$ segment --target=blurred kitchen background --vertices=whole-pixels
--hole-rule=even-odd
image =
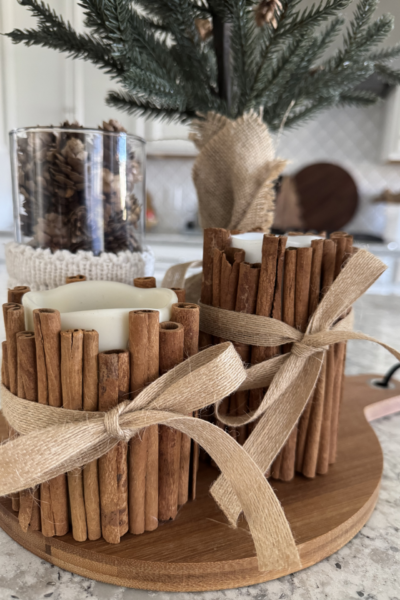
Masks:
[[[147,185],[149,205],[149,230],[146,241],[155,251],[158,280],[170,264],[201,258],[201,239],[197,221],[197,203],[191,173],[196,151],[188,136],[188,128],[182,125],[161,123],[118,113],[104,104],[105,93],[114,86],[107,76],[88,63],[74,61],[52,51],[35,47],[13,46],[7,38],[0,37],[0,270],[4,261],[3,243],[12,239],[12,213],[11,184],[8,149],[8,131],[17,127],[40,125],[57,125],[66,120],[77,121],[86,127],[96,127],[104,121],[115,117],[131,132],[147,140]],[[355,234],[359,245],[369,248],[388,264],[389,270],[371,290],[377,294],[400,294],[400,88],[385,87],[374,77],[366,84],[380,91],[383,99],[377,106],[362,108],[338,108],[324,112],[306,125],[277,136],[277,154],[289,161],[279,196],[276,226],[281,229],[300,228],[322,230],[344,229]],[[0,32],[32,27],[35,22],[26,9],[13,0],[0,0]],[[78,30],[82,30],[82,15],[76,0],[49,0],[49,4],[64,15]],[[400,39],[400,0],[381,0],[379,14],[390,11],[398,21],[388,43],[398,43]],[[314,216],[311,223],[307,215]],[[304,5],[314,2],[305,0]]]

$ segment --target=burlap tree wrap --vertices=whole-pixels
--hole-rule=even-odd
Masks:
[[[267,127],[256,112],[252,111],[233,121],[222,115],[213,112],[207,113],[205,120],[198,120],[193,122],[191,138],[200,152],[193,167],[193,179],[198,195],[200,224],[202,228],[217,227],[233,230],[248,231],[255,228],[268,232],[272,226],[274,215],[274,182],[286,166],[286,161],[276,159],[273,141]]]

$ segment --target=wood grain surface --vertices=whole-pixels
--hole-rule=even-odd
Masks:
[[[76,574],[116,585],[151,590],[174,591],[200,591],[233,588],[267,581],[288,574],[284,571],[258,572],[254,546],[245,521],[241,519],[238,529],[232,529],[208,492],[209,486],[217,475],[217,469],[202,466],[199,475],[197,500],[188,503],[181,509],[175,521],[163,524],[155,531],[136,536],[128,533],[122,537],[120,545],[111,545],[101,540],[80,543],[73,540],[71,534],[62,537],[46,538],[39,532],[22,533],[9,499],[0,499],[0,526],[17,542],[41,558]],[[341,415],[338,459],[326,475],[310,480],[298,475],[289,483],[273,481],[273,485],[283,506],[299,548],[303,568],[313,565],[341,548],[359,531],[369,518],[377,501],[383,466],[382,452],[375,434],[365,418],[378,418],[400,410],[400,384],[396,382],[394,389],[373,388],[369,383],[373,375],[346,378],[345,393]],[[5,421],[0,417],[0,428],[5,435]]]

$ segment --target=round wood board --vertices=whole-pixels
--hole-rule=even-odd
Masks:
[[[17,542],[41,558],[76,574],[120,586],[159,591],[203,591],[239,587],[267,581],[286,575],[287,571],[258,572],[254,546],[245,521],[241,519],[238,529],[231,528],[207,491],[218,471],[210,467],[204,467],[199,474],[198,498],[183,507],[174,522],[162,524],[156,531],[137,536],[126,534],[119,545],[110,545],[102,540],[82,543],[75,542],[70,534],[60,538],[46,538],[39,532],[22,533],[9,499],[0,499],[0,526]],[[347,378],[341,417],[338,461],[331,467],[328,475],[311,480],[298,475],[291,483],[274,482],[273,486],[284,508],[298,546],[303,568],[313,565],[345,545],[365,524],[372,512],[377,501],[383,465],[383,456],[378,440],[367,421],[400,410],[400,384],[395,383],[395,389],[387,390],[372,387],[368,384],[374,375]]]
[[[338,165],[327,163],[318,163],[307,166],[293,176],[297,193],[299,197],[301,214],[304,230],[331,231],[342,229],[352,218],[357,210],[358,200],[358,193],[357,186],[352,177],[346,170]]]

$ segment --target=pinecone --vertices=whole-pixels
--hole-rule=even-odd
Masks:
[[[197,30],[199,36],[202,41],[205,41],[210,38],[213,34],[213,28],[211,20],[207,19],[197,18],[199,19],[195,19],[195,26]]]
[[[282,9],[282,5],[280,0],[262,0],[259,4],[255,9],[255,17],[256,23],[258,27],[262,27],[266,23],[270,23],[275,29],[278,24],[277,19],[275,15],[280,13]]]
[[[119,121],[113,119],[111,119],[107,122],[103,121],[102,126],[99,126],[99,129],[108,132],[127,133],[127,131],[121,123],[120,125]]]
[[[34,227],[34,243],[35,247],[46,248],[50,248],[52,252],[62,249],[69,249],[70,245],[69,227],[65,224],[65,220],[61,215],[54,213],[48,213],[44,218],[40,217],[38,218],[37,223]]]
[[[126,202],[127,214],[129,214],[129,217],[128,221],[129,225],[132,225],[136,227],[141,215],[141,207],[138,200],[134,194],[131,194],[128,198]]]
[[[28,132],[26,139],[19,139],[17,151],[19,169],[18,170],[18,177],[19,191],[24,198],[22,205],[24,211],[21,216],[22,227],[22,231],[25,236],[31,237],[34,233],[34,227],[40,214],[51,212],[53,204],[52,199],[53,191],[51,183],[50,167],[50,163],[48,159],[48,152],[54,150],[56,147],[57,140],[55,135],[46,132],[38,133]]]
[[[91,250],[93,241],[90,232],[93,231],[88,221],[88,214],[86,206],[79,206],[70,216],[69,222],[71,247],[69,248],[72,253],[76,252],[79,250]]]

